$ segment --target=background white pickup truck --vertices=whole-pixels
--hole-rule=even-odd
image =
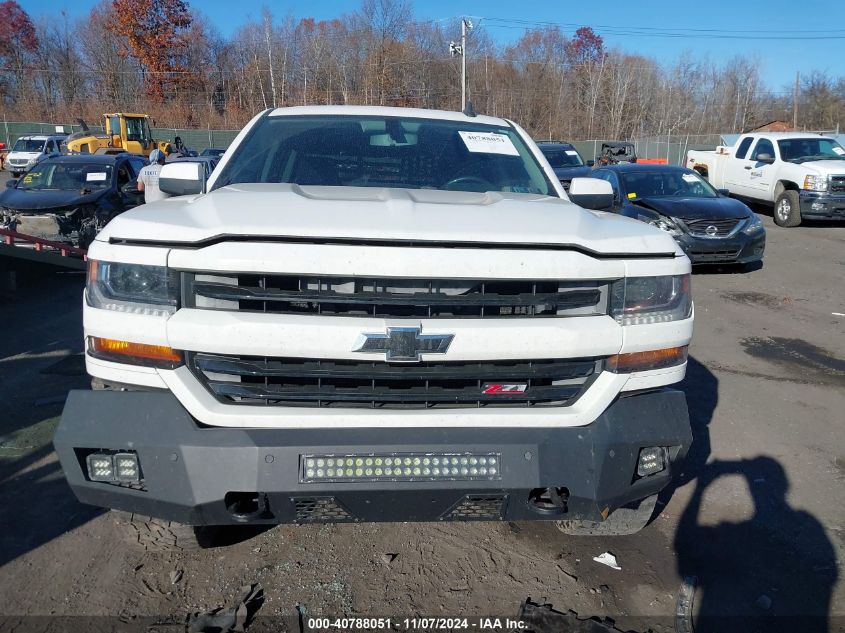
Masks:
[[[715,188],[728,190],[731,195],[755,202],[774,204],[774,220],[779,226],[790,227],[798,226],[803,218],[845,218],[845,150],[834,139],[810,133],[743,134],[734,147],[719,146],[715,151],[689,151],[684,166],[695,170],[708,179]]]

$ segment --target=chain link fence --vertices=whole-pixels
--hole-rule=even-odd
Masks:
[[[168,128],[151,128],[152,137],[157,140],[168,140],[173,142],[178,135],[188,148],[200,151],[206,148],[227,148],[241,130],[190,129]],[[83,130],[80,124],[70,124],[35,122],[13,122],[4,120],[0,132],[0,138],[10,149],[20,136],[65,133],[70,134]],[[97,134],[104,134],[104,126],[88,126],[91,132]]]
[[[571,142],[585,160],[594,160],[598,158],[601,152],[602,143],[612,140],[626,140],[634,144],[637,157],[645,159],[665,159],[668,164],[681,164],[688,150],[712,150],[723,143],[722,136],[718,134],[710,134],[708,135],[683,135],[676,137],[667,136],[659,137],[654,136],[626,139],[595,139]]]

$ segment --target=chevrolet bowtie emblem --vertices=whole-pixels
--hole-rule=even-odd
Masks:
[[[422,354],[445,354],[454,338],[454,334],[422,334],[420,327],[387,327],[387,333],[361,333],[352,351],[371,353],[384,353],[386,362],[419,362]]]

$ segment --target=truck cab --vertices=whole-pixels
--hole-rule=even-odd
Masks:
[[[157,147],[151,133],[147,115],[137,114],[125,114],[117,113],[105,115],[106,129],[106,134],[111,137],[113,146],[121,147],[130,153],[148,155]]]

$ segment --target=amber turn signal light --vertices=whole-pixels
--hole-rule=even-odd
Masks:
[[[89,337],[88,353],[93,357],[108,361],[132,364],[167,369],[172,369],[182,364],[182,356],[180,352],[167,346],[146,344],[96,337]]]
[[[607,370],[616,373],[628,373],[667,368],[683,364],[687,358],[688,346],[677,347],[615,355],[609,358],[607,362]]]

